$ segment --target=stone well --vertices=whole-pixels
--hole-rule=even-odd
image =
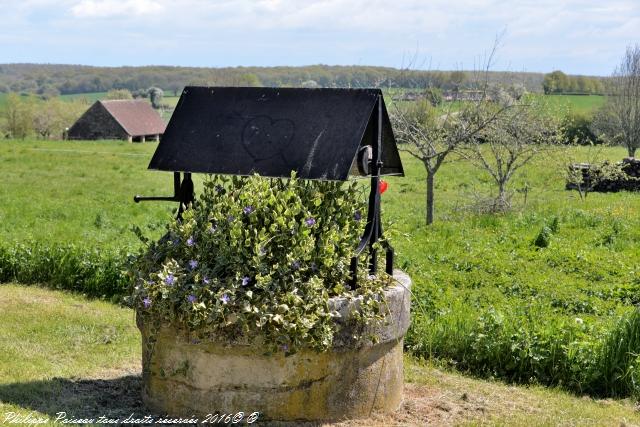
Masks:
[[[319,353],[309,350],[303,350],[286,357],[282,354],[264,355],[264,350],[248,344],[225,344],[216,341],[192,343],[184,332],[170,326],[160,327],[150,361],[147,354],[148,327],[137,317],[143,340],[143,402],[154,412],[179,417],[202,417],[214,413],[260,413],[259,420],[290,421],[328,421],[369,416],[372,411],[391,412],[399,408],[403,394],[403,338],[409,326],[411,278],[398,270],[394,274],[397,284],[385,292],[389,312],[385,323],[369,328],[363,336],[377,335],[380,339],[375,344],[366,339],[355,341],[352,337],[354,330],[348,325],[335,337],[333,347],[325,352]],[[348,314],[358,302],[349,302],[342,298],[333,298],[329,304],[342,314],[344,318],[335,320],[344,326]]]

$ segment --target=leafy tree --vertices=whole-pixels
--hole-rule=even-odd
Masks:
[[[544,94],[560,93],[567,90],[568,86],[568,78],[566,74],[561,71],[557,70],[545,75],[543,83]]]
[[[133,92],[132,93],[133,97],[137,99],[138,98],[148,98],[149,96],[149,90],[139,89]]]
[[[42,102],[35,106],[33,113],[33,129],[42,139],[49,139],[54,131],[58,122],[59,112],[58,100],[47,100],[49,101]]]
[[[87,108],[87,104],[81,101],[64,101],[56,97],[45,101],[34,104],[32,116],[33,118],[33,129],[37,135],[44,139],[57,139],[61,138],[64,130],[72,125],[81,115]]]
[[[245,73],[247,74],[242,74],[237,80],[237,86],[254,87],[259,87],[263,85],[258,77],[258,76],[252,73]]]
[[[105,97],[105,99],[110,100],[129,100],[133,99],[133,95],[132,94],[129,90],[125,89],[113,89],[109,91],[108,91]]]
[[[621,127],[610,102],[607,102],[594,112],[590,129],[598,139],[609,145],[623,145],[623,137]]]
[[[30,133],[32,128],[33,104],[32,99],[26,99],[14,93],[10,93],[6,98],[5,107],[3,113],[5,126],[5,130],[8,136],[14,138],[25,139]]]
[[[164,93],[163,93],[162,89],[161,89],[157,87],[152,87],[148,89],[148,95],[150,99],[152,106],[157,109],[161,108]]]
[[[592,116],[582,113],[569,112],[561,121],[559,130],[560,142],[566,145],[594,145],[602,142],[593,130],[593,118]]]

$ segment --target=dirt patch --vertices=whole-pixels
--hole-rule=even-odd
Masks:
[[[326,426],[346,427],[365,426],[415,426],[436,425],[441,426],[456,425],[463,421],[484,419],[488,408],[483,398],[470,395],[466,393],[458,394],[428,386],[412,384],[405,384],[404,399],[402,406],[396,413],[383,415],[374,413],[370,418],[349,421],[333,424],[326,424]]]

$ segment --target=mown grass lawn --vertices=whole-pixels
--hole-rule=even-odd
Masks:
[[[86,414],[98,415],[105,412],[126,416],[140,405],[139,372],[141,349],[132,311],[107,302],[93,301],[70,293],[9,284],[0,284],[0,424],[10,411],[26,415],[30,412],[55,418],[57,412],[62,411],[79,416]]]
[[[134,413],[140,416],[149,415],[140,399],[140,352],[139,333],[135,326],[133,312],[128,309],[64,292],[3,283],[0,287],[0,366],[0,424],[12,413],[54,420],[59,412],[66,412],[68,418],[96,418],[100,416],[123,419]],[[492,381],[481,381],[443,370],[407,357],[405,375],[407,383],[404,404],[398,413],[340,424],[344,426],[423,425],[586,425],[627,425],[640,423],[640,416],[631,400],[594,400],[540,387],[515,387]]]

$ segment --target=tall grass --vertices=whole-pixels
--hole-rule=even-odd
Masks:
[[[591,384],[592,392],[603,395],[616,396],[626,396],[631,395],[640,396],[640,309],[636,308],[627,315],[621,318],[617,323],[604,337],[601,344],[593,373]]]
[[[88,249],[72,244],[42,244],[34,241],[32,244],[19,244],[8,247],[0,246],[0,282],[16,282],[26,284],[41,284],[57,289],[64,289],[78,292],[91,297],[108,298],[115,302],[120,302],[127,288],[126,279],[123,273],[126,254],[113,251],[101,252],[96,249]]]
[[[503,312],[490,308],[479,313],[468,306],[455,304],[450,311],[431,318],[414,314],[413,324],[406,338],[406,347],[415,355],[426,358],[438,358],[458,369],[484,377],[499,378],[518,383],[534,383],[561,387],[579,393],[610,397],[640,397],[640,309],[634,308],[606,327],[587,326],[582,319],[567,320],[534,312],[526,308],[509,312]]]

